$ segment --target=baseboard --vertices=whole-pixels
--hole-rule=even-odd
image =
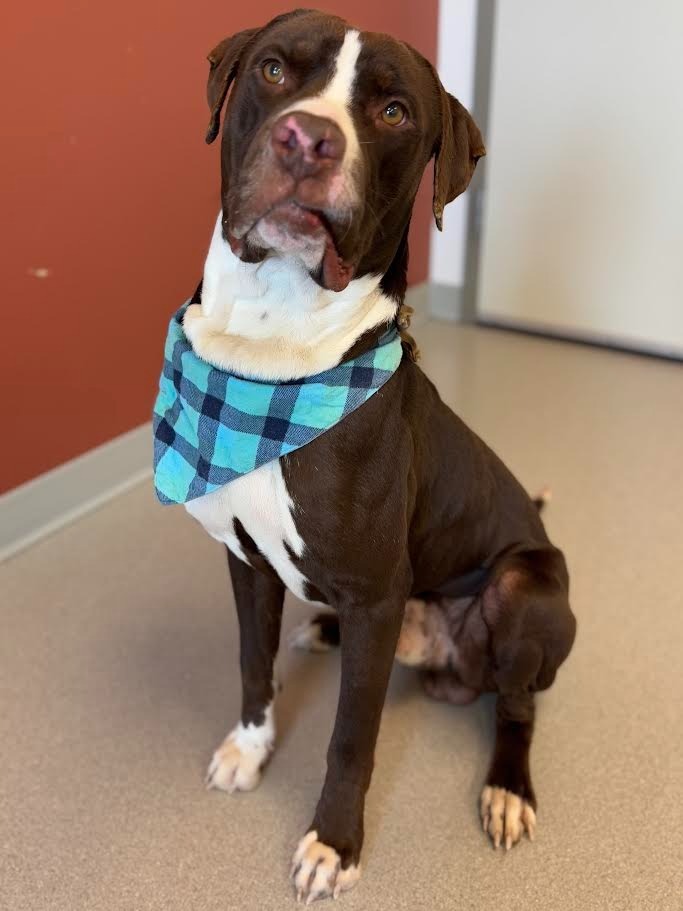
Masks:
[[[133,486],[151,477],[152,447],[151,425],[147,423],[112,440],[0,496],[0,562],[90,511]]]
[[[679,363],[683,361],[683,349],[679,346],[670,346],[653,343],[639,343],[631,339],[617,335],[608,336],[581,330],[564,330],[548,325],[515,320],[510,320],[497,316],[490,317],[485,314],[477,317],[476,321],[477,325],[487,328],[538,337],[546,340],[576,344],[630,354],[673,361]]]
[[[429,314],[431,318],[454,322],[462,320],[464,315],[464,288],[459,286],[431,283],[427,286],[428,306]]]

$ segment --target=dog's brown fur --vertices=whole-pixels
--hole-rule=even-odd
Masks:
[[[289,554],[307,583],[307,596],[336,610],[339,630],[328,619],[328,636],[341,639],[341,690],[323,790],[311,827],[320,842],[338,852],[343,871],[358,863],[363,841],[363,814],[386,689],[409,598],[422,598],[441,612],[437,625],[451,640],[438,659],[424,653],[425,687],[435,696],[464,702],[486,691],[498,693],[496,747],[485,783],[513,795],[531,819],[536,803],[528,766],[536,692],[549,687],[572,645],[576,625],[568,603],[568,574],[562,553],[550,543],[534,503],[494,453],[448,408],[410,355],[383,388],[333,429],[280,461],[287,489],[297,507],[296,527],[306,545],[302,555]],[[382,273],[381,288],[401,305],[406,286],[407,232],[415,194],[428,159],[435,157],[434,214],[440,224],[445,204],[465,189],[485,148],[475,123],[462,106],[444,91],[431,65],[410,48],[385,36],[364,35],[364,72],[352,110],[360,135],[367,139],[361,187],[366,203],[346,231],[335,234],[340,257],[356,274]],[[340,19],[301,11],[222,42],[211,55],[209,141],[218,134],[220,110],[234,81],[222,139],[223,231],[239,255],[251,261],[266,253],[241,246],[231,235],[231,225],[253,200],[245,189],[263,133],[282,103],[258,92],[244,75],[272,41],[292,50],[291,65],[301,75],[301,93],[310,94],[329,77],[330,49],[339,48],[346,26]],[[236,519],[234,531],[250,564],[229,557],[240,621],[244,725],[260,723],[273,694],[271,681],[285,587],[246,530]],[[416,129],[384,134],[363,119],[372,87],[399,77],[414,103]],[[360,338],[346,356],[373,346],[382,326]],[[495,841],[501,840],[486,808],[484,821]],[[324,285],[324,271],[313,277]]]

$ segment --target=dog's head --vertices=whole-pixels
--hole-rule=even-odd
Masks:
[[[221,111],[229,93],[222,138],[222,183],[223,233],[235,253],[244,261],[257,262],[269,255],[293,255],[302,260],[315,280],[325,288],[342,291],[353,277],[369,274],[385,275],[392,267],[405,273],[407,226],[422,174],[431,157],[435,157],[433,213],[440,228],[444,206],[467,188],[478,159],[486,153],[481,136],[467,110],[443,88],[431,64],[409,46],[385,35],[355,31],[339,18],[313,11],[299,10],[273,19],[268,25],[227,37],[209,55],[208,99],[211,112],[206,140],[210,143],[218,136]]]

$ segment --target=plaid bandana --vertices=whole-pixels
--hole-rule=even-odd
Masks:
[[[324,372],[295,381],[271,383],[243,378],[212,366],[196,356],[182,328],[185,305],[172,318],[166,339],[163,368],[153,415],[155,488],[159,500],[165,504],[188,502],[303,446],[335,425],[370,398],[395,372],[401,360],[402,346],[395,326],[380,338],[375,348]]]

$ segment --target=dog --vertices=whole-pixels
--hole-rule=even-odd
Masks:
[[[497,693],[495,749],[479,801],[482,824],[494,845],[510,847],[536,828],[536,799],[529,772],[535,693],[551,685],[575,638],[575,620],[568,602],[568,572],[562,553],[549,542],[535,503],[496,456],[443,402],[412,356],[414,348],[406,335],[401,363],[378,392],[313,441],[185,504],[187,510],[227,551],[240,628],[242,707],[240,720],[214,754],[207,774],[207,787],[245,792],[255,788],[275,743],[273,665],[279,645],[284,588],[325,610],[295,632],[294,644],[319,650],[341,644],[340,694],[323,789],[311,823],[294,852],[291,876],[297,898],[308,902],[352,889],[360,877],[365,802],[385,695],[394,657],[418,668],[428,694],[462,704],[485,692]],[[434,158],[433,213],[440,229],[445,205],[464,192],[486,148],[469,111],[445,91],[432,65],[411,47],[386,35],[359,31],[335,16],[299,9],[223,40],[209,55],[207,143],[216,140],[225,106],[221,148],[222,206],[208,252],[201,288],[184,314],[183,328],[196,356],[239,376],[284,383],[318,374],[374,349],[388,327],[404,321],[409,223],[422,173]]]

